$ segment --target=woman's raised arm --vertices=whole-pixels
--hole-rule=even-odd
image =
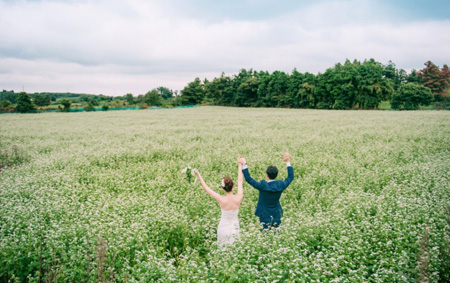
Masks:
[[[199,179],[202,186],[207,193],[216,200],[220,203],[221,199],[221,198],[220,194],[217,193],[208,187],[204,181],[198,170],[199,169],[194,169],[194,173],[196,174]]]
[[[238,188],[237,195],[239,199],[239,202],[241,202],[243,197],[243,179],[244,179],[242,170],[243,166],[243,163],[245,163],[245,159],[241,156],[239,157],[238,158]]]

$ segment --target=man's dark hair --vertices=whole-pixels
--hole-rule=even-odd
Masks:
[[[277,176],[278,172],[278,170],[276,166],[268,166],[267,170],[266,171],[267,174],[270,180],[274,180]]]

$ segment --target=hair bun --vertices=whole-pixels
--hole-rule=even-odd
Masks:
[[[232,179],[228,177],[224,177],[221,182],[222,188],[227,192],[233,191],[232,190],[234,185]]]

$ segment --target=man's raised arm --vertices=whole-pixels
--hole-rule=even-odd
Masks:
[[[248,183],[253,187],[258,190],[260,190],[262,187],[261,183],[258,182],[253,179],[250,175],[249,171],[245,158],[241,157],[240,156],[242,164],[243,162],[243,167],[242,171],[244,175],[244,177],[247,183]]]
[[[284,157],[283,159],[286,163],[288,174],[288,176],[284,181],[285,186],[288,187],[291,182],[293,181],[294,177],[293,167],[291,166],[290,161],[290,157],[289,153],[285,153]]]

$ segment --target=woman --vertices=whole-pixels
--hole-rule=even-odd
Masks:
[[[237,237],[239,237],[239,224],[238,215],[239,209],[243,196],[243,176],[241,159],[238,157],[238,189],[237,194],[234,195],[232,191],[234,186],[233,181],[228,177],[224,177],[221,182],[221,186],[225,192],[225,196],[222,196],[211,189],[207,186],[197,169],[194,169],[194,171],[200,181],[202,186],[206,192],[218,202],[221,208],[222,213],[217,232],[217,237],[219,245],[223,246],[227,244],[232,244]]]

